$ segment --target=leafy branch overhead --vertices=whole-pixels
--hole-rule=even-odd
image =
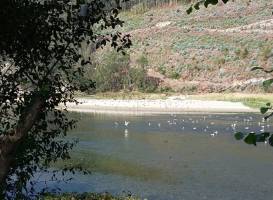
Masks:
[[[246,142],[244,143],[255,145],[260,142],[264,142],[269,143],[272,147],[273,145],[273,134],[268,132],[264,132],[259,134],[254,132],[248,133],[237,132],[234,137],[238,140],[242,140],[242,139]],[[260,110],[261,114],[265,115],[264,120],[268,120],[269,118],[273,116],[273,108],[271,103],[269,101],[265,106],[261,107]],[[263,86],[264,88],[268,88],[272,86],[273,82],[273,81],[272,77],[271,79],[268,79],[263,82]],[[260,70],[268,74],[273,72],[273,70],[267,70],[261,67],[253,67],[251,70],[251,71]]]
[[[201,5],[204,5],[206,8],[210,5],[215,5],[217,4],[221,1],[224,3],[226,3],[230,0],[200,0],[202,1],[199,1],[195,3],[189,8],[188,8],[186,12],[188,13],[186,14],[188,14],[192,13],[194,9],[197,10],[199,10]]]
[[[11,199],[25,199],[24,195],[28,192],[27,181],[39,170],[46,170],[50,163],[60,159],[69,159],[69,151],[73,146],[75,142],[70,142],[65,139],[68,130],[75,127],[75,121],[67,116],[65,107],[68,102],[78,103],[74,97],[75,91],[84,91],[95,86],[94,80],[90,80],[82,84],[81,79],[87,67],[92,64],[92,53],[97,49],[109,44],[118,51],[123,51],[131,46],[130,35],[123,34],[115,30],[116,27],[123,26],[123,22],[118,15],[121,9],[121,3],[126,0],[121,1],[89,0],[84,1],[64,0],[57,1],[53,0],[48,1],[34,0],[0,0],[0,117],[0,199],[6,199],[9,194]],[[65,106],[63,111],[55,107],[61,104]]]

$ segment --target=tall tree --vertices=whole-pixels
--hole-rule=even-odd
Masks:
[[[0,0],[0,6],[0,199],[8,198],[7,191],[14,191],[18,193],[16,198],[23,199],[19,195],[18,190],[27,188],[26,184],[28,179],[38,170],[47,167],[53,160],[69,158],[68,150],[74,145],[55,138],[65,136],[68,130],[74,127],[75,121],[68,119],[66,113],[56,108],[60,104],[66,105],[69,101],[77,103],[74,97],[74,91],[83,90],[96,85],[91,81],[83,85],[79,80],[84,73],[86,65],[92,62],[90,55],[83,51],[82,46],[87,46],[89,51],[102,47],[109,42],[118,52],[131,45],[130,37],[113,30],[118,26],[122,26],[123,22],[117,17],[121,8],[119,0],[108,1],[100,0],[79,1],[69,0]],[[113,29],[110,34],[103,34],[104,30],[109,28]]]

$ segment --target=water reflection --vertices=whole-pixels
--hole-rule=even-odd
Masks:
[[[272,123],[261,121],[261,115],[238,114],[198,115],[194,114],[180,115],[168,115],[136,116],[91,114],[83,114],[73,113],[74,117],[79,118],[79,127],[70,133],[70,137],[80,139],[79,145],[74,151],[70,164],[80,164],[87,169],[91,170],[93,174],[86,176],[77,175],[72,183],[60,185],[64,191],[72,191],[83,192],[87,191],[98,192],[106,191],[118,194],[125,190],[149,199],[246,199],[271,199],[273,180],[273,174],[269,173],[273,166],[273,148],[265,144],[254,147],[235,140],[233,134],[237,131],[265,131],[271,129]],[[60,166],[64,163],[57,163],[56,167]]]

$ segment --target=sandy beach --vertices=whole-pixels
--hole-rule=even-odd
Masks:
[[[239,102],[215,101],[200,100],[178,99],[172,98],[166,99],[148,100],[150,99],[138,100],[127,100],[105,99],[98,99],[78,98],[77,100],[81,103],[77,105],[71,103],[66,105],[69,111],[86,112],[109,113],[134,113],[138,112],[147,113],[177,113],[194,112],[225,113],[230,113],[257,112],[257,110],[248,107]]]

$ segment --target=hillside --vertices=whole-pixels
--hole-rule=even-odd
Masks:
[[[162,91],[171,91],[187,93],[234,91],[261,92],[265,90],[261,87],[261,82],[269,76],[261,72],[251,70],[251,68],[257,66],[268,68],[272,67],[273,27],[273,19],[272,15],[273,3],[267,0],[259,0],[250,2],[241,0],[235,3],[231,2],[226,5],[211,6],[209,9],[202,8],[187,16],[186,9],[190,6],[178,4],[160,7],[147,10],[137,10],[137,8],[122,13],[121,18],[126,21],[125,25],[122,29],[123,32],[130,33],[134,44],[130,51],[130,66],[134,67],[139,59],[145,58],[147,61],[148,75],[156,78],[160,80],[160,86]]]

